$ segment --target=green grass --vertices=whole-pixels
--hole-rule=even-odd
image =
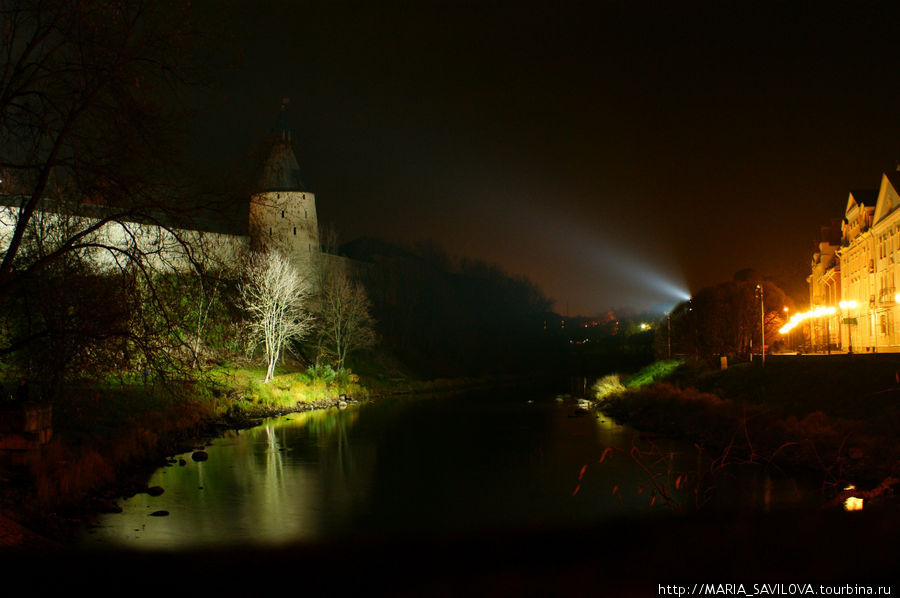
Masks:
[[[277,374],[268,383],[264,382],[265,376],[265,368],[239,367],[219,367],[211,372],[211,380],[230,391],[230,400],[239,407],[245,405],[275,408],[293,408],[299,403],[312,403],[334,398],[342,394],[358,398],[365,397],[368,391],[359,381],[359,377],[349,371],[342,375],[337,374],[329,368],[320,368],[319,372],[308,370],[298,370]]]
[[[629,378],[625,383],[626,388],[638,388],[667,379],[673,372],[684,364],[684,359],[676,359],[672,360],[667,360],[657,361],[645,367]]]

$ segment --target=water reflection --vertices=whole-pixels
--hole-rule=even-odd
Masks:
[[[172,549],[253,544],[272,546],[302,540],[336,539],[357,534],[442,534],[493,529],[526,529],[580,525],[657,511],[690,509],[714,496],[719,505],[767,508],[798,501],[799,490],[788,481],[774,478],[761,470],[727,470],[725,478],[705,476],[710,460],[692,446],[663,439],[643,438],[634,430],[579,407],[575,400],[556,401],[553,394],[529,393],[464,393],[439,398],[392,400],[341,410],[309,412],[272,420],[256,428],[227,434],[207,448],[208,460],[160,469],[147,484],[166,488],[162,496],[139,495],[124,502],[124,513],[104,516],[85,540],[86,546],[123,546]],[[169,510],[170,517],[149,517],[156,510]]]
[[[299,540],[320,538],[330,517],[340,517],[340,511],[352,502],[347,494],[346,477],[353,476],[357,485],[365,485],[365,468],[361,471],[357,457],[347,450],[348,432],[358,420],[356,409],[308,412],[270,421],[256,428],[228,433],[207,448],[208,461],[193,462],[188,454],[181,456],[186,465],[162,468],[155,473],[147,485],[161,485],[166,492],[157,498],[142,494],[125,501],[123,514],[104,517],[88,537],[88,545],[126,544],[135,547],[160,548],[181,548],[256,543],[270,546]],[[170,511],[170,517],[147,517],[156,510]]]

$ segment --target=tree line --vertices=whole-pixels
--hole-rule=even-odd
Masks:
[[[474,375],[502,371],[525,371],[543,364],[548,357],[549,347],[543,328],[544,316],[550,311],[551,301],[526,277],[509,275],[497,266],[477,259],[453,257],[433,242],[423,242],[402,246],[371,238],[364,238],[341,246],[340,252],[360,264],[357,271],[372,301],[372,311],[385,344],[422,376]]]

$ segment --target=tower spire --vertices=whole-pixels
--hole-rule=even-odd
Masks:
[[[286,97],[282,99],[281,106],[275,126],[273,143],[268,159],[265,163],[259,185],[260,190],[267,191],[278,190],[282,191],[289,190],[306,191],[305,186],[301,179],[299,166],[292,148],[293,130],[288,124],[286,111],[290,100]]]
[[[276,124],[276,128],[275,130],[278,140],[288,144],[292,144],[293,133],[292,129],[289,127],[286,113],[287,107],[290,102],[290,98],[284,97],[281,102],[281,107]]]

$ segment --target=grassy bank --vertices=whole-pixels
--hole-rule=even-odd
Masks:
[[[821,473],[825,482],[841,489],[849,482],[873,484],[900,473],[900,448],[896,443],[900,413],[900,356],[777,356],[770,358],[764,368],[753,364],[739,364],[721,372],[696,361],[659,362],[629,378],[614,376],[599,380],[594,389],[603,411],[612,417],[642,429],[695,441],[723,461],[807,468]]]
[[[224,428],[250,426],[259,418],[288,412],[334,406],[342,400],[364,400],[369,390],[350,372],[337,373],[327,367],[313,370],[289,367],[265,385],[263,368],[224,366],[213,369],[198,380],[162,384],[152,379],[122,379],[102,384],[72,385],[53,401],[53,439],[37,454],[0,466],[0,514],[52,537],[64,537],[69,524],[89,513],[116,509],[115,499],[143,490],[147,473],[166,462],[167,456],[201,447]]]
[[[54,437],[41,453],[16,466],[0,466],[0,516],[17,521],[46,536],[62,539],[87,515],[117,509],[116,501],[121,497],[146,490],[146,477],[157,467],[165,464],[171,455],[199,449],[225,429],[252,426],[262,418],[296,411],[332,407],[343,401],[363,401],[386,396],[415,393],[426,394],[501,385],[519,378],[492,377],[425,380],[410,379],[397,370],[383,370],[362,380],[351,372],[338,373],[328,367],[315,369],[286,365],[270,383],[264,383],[265,369],[243,364],[215,367],[199,380],[162,385],[151,379],[126,379],[99,385],[72,386],[53,402]]]

